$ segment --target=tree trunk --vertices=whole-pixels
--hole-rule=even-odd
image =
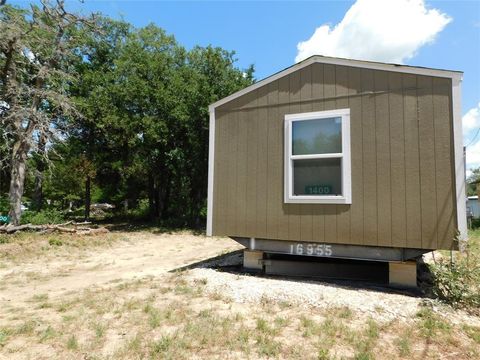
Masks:
[[[88,176],[86,177],[85,186],[85,213],[84,211],[85,217],[85,221],[89,221],[90,217],[91,196],[91,180],[90,176]]]
[[[35,173],[34,189],[33,198],[33,206],[35,210],[39,211],[42,209],[43,203],[43,172],[39,168]]]
[[[0,149],[0,199],[1,197],[3,192],[4,182],[4,174],[2,161],[4,156],[5,156],[1,148]]]
[[[151,172],[149,172],[148,179],[148,190],[149,210],[149,215],[152,220],[155,218],[155,187],[154,178]]]
[[[35,179],[34,183],[33,202],[33,208],[38,211],[42,210],[43,204],[43,183],[44,173],[47,165],[45,161],[42,156],[46,155],[46,137],[43,131],[39,137],[38,151],[40,155],[39,159],[37,159],[36,164]]]
[[[4,192],[4,188],[5,190],[7,185],[7,180],[6,171],[4,170],[2,162],[0,160],[0,197],[3,196]],[[6,156],[0,150],[0,156]]]
[[[168,218],[170,215],[169,210],[170,212],[170,206],[171,188],[169,185],[168,177],[165,182],[164,181],[163,186],[161,190],[161,214],[160,214],[162,218]]]
[[[158,179],[155,179],[154,182],[154,217],[157,219],[161,218],[160,217],[160,190],[159,192],[160,187],[158,183],[159,182]]]
[[[11,219],[11,223],[14,225],[19,225],[21,220],[21,212],[22,198],[24,189],[26,162],[28,151],[28,146],[19,141],[13,145],[15,146],[12,151],[11,170],[11,177],[9,193],[10,208],[9,215]]]
[[[203,199],[205,198],[204,191],[203,187],[199,187],[196,192],[194,208],[195,209],[194,220],[194,227],[197,228],[197,229],[201,227],[201,221],[200,212],[204,205],[204,203]]]

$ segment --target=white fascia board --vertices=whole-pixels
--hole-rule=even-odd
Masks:
[[[454,157],[456,193],[457,209],[457,223],[459,234],[459,240],[463,241],[468,239],[466,212],[466,188],[465,165],[463,142],[461,107],[461,79],[452,79],[452,97],[454,141]]]
[[[213,209],[214,169],[214,160],[215,138],[215,109],[210,109],[209,132],[209,145],[208,168],[208,181],[207,204],[207,217],[206,236],[212,236],[213,226]]]
[[[463,73],[459,71],[446,70],[412,66],[397,64],[373,62],[369,61],[355,60],[339,58],[316,56],[317,62],[327,64],[355,67],[363,68],[367,69],[385,71],[405,73],[419,75],[438,77],[456,79],[460,79],[463,77]]]
[[[375,70],[405,73],[410,74],[448,78],[452,79],[452,81],[458,80],[461,81],[464,73],[457,71],[435,69],[394,64],[382,63],[349,59],[337,58],[315,55],[307,59],[281,71],[256,83],[218,101],[209,106],[210,111],[215,108],[257,89],[314,63],[328,64],[361,68]]]

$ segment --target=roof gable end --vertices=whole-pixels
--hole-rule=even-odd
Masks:
[[[235,99],[259,88],[270,83],[310,65],[316,63],[355,67],[367,69],[386,71],[405,73],[410,74],[421,75],[454,79],[458,81],[462,81],[463,72],[457,71],[438,69],[397,64],[375,62],[371,61],[356,60],[341,58],[329,57],[318,55],[314,55],[304,60],[274,74],[232,94],[210,105],[208,110],[212,111],[217,107],[227,103]]]

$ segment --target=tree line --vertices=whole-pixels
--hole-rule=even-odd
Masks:
[[[207,188],[209,104],[253,83],[254,66],[244,69],[237,68],[234,52],[211,46],[187,49],[154,23],[142,28],[98,14],[83,17],[65,10],[64,1],[42,0],[39,5],[22,8],[6,5],[0,7],[0,193],[0,210],[8,210],[12,223],[19,224],[22,214],[22,204],[27,203],[29,208],[38,211],[48,207],[63,210],[81,208],[88,219],[91,202],[107,202],[119,209],[139,209],[152,219],[172,221],[177,225],[200,226],[205,217]]]

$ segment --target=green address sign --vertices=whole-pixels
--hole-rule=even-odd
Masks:
[[[7,225],[10,221],[10,217],[6,215],[0,215],[0,224],[3,223],[7,223]]]
[[[309,185],[305,186],[305,194],[310,195],[328,195],[332,193],[332,186],[328,185]]]

